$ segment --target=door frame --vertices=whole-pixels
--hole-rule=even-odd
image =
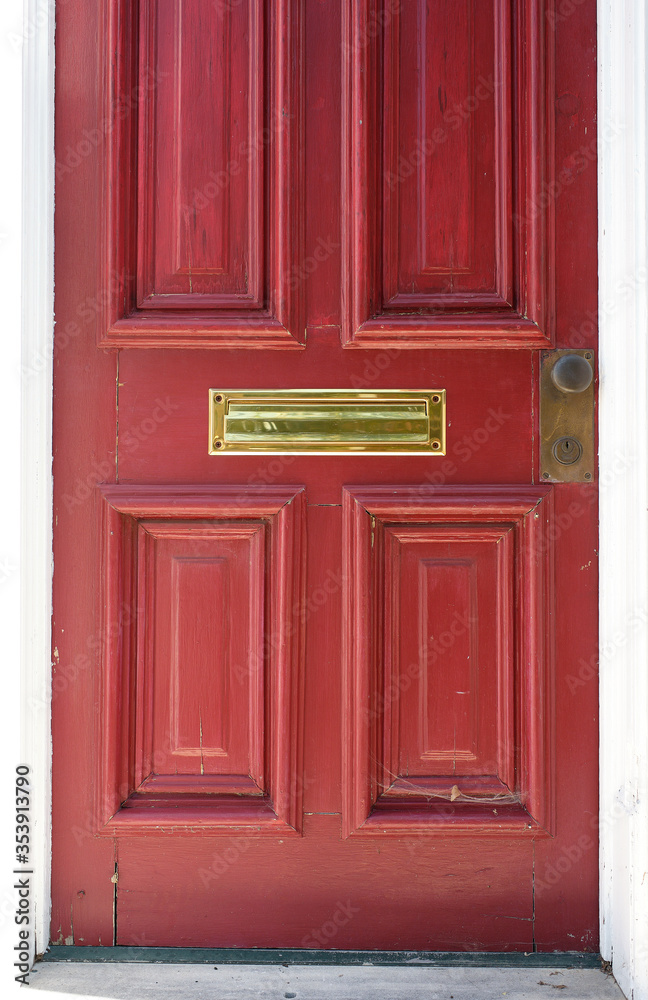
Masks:
[[[600,423],[600,648],[600,932],[602,957],[613,961],[614,973],[622,989],[637,1000],[648,998],[648,766],[648,630],[645,623],[636,635],[628,626],[631,615],[648,609],[648,355],[645,336],[648,328],[648,237],[646,192],[648,147],[646,98],[648,45],[645,0],[598,0],[599,220]]]
[[[611,961],[622,990],[636,998],[648,998],[648,879],[642,878],[648,865],[648,628],[630,629],[631,617],[648,609],[648,350],[645,339],[648,317],[648,228],[646,214],[647,155],[646,100],[648,45],[645,0],[598,0],[599,190],[600,437],[601,566],[600,573],[600,916],[602,956]],[[16,54],[1,70],[6,93],[22,92],[22,134],[5,137],[14,149],[22,149],[22,169],[9,176],[4,188],[10,200],[22,201],[22,272],[19,282],[22,297],[21,440],[7,470],[9,482],[21,482],[21,620],[12,622],[8,649],[20,650],[22,685],[20,755],[33,767],[33,823],[38,835],[34,864],[35,952],[42,951],[49,937],[50,877],[51,727],[50,723],[52,520],[51,458],[54,161],[53,140],[54,78],[54,0],[11,0],[12,22],[22,5],[24,25]],[[553,0],[556,18],[568,17],[585,0]],[[1,349],[9,370],[16,370],[17,343],[6,343]],[[586,664],[579,679],[592,682]],[[11,505],[5,513],[4,524],[11,524]],[[634,526],[630,545],[626,525]],[[6,759],[16,757],[16,743]]]

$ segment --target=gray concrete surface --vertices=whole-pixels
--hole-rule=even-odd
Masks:
[[[613,978],[596,969],[570,969],[424,968],[321,966],[264,966],[110,963],[53,963],[37,963],[30,976],[30,988],[67,995],[132,1000],[256,1000],[379,1000],[556,1000],[624,1000],[624,996]]]

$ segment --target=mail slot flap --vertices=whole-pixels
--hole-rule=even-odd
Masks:
[[[261,452],[331,453],[340,454],[351,452],[445,454],[445,390],[385,390],[381,391],[327,390],[234,390],[212,389],[210,393],[210,423],[209,454]]]

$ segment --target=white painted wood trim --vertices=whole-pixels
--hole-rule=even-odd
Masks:
[[[648,1000],[648,628],[648,327],[646,193],[646,84],[646,0],[599,0],[599,135],[613,135],[610,126],[621,127],[616,138],[599,146],[600,398],[600,468],[601,472],[600,673],[601,742],[600,758],[600,824],[601,952],[612,964],[620,986],[631,1000]]]
[[[22,49],[23,57],[23,187],[22,194],[23,240],[22,273],[21,445],[22,457],[21,592],[22,760],[32,767],[33,894],[36,953],[45,950],[49,941],[51,844],[51,698],[52,508],[52,377],[54,268],[54,0],[24,0]]]

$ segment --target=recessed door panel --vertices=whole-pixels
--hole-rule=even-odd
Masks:
[[[102,679],[95,741],[102,748],[96,778],[98,793],[97,832],[206,829],[253,827],[257,832],[291,834],[301,827],[300,743],[293,719],[302,702],[301,624],[298,616],[303,580],[303,497],[300,491],[251,488],[173,489],[115,488],[102,490],[104,576],[98,585],[106,605],[102,639]],[[125,621],[123,608],[132,609]]]
[[[104,346],[299,346],[304,339],[303,286],[292,279],[303,257],[303,149],[301,63],[299,57],[302,11],[296,0],[281,0],[268,6],[259,0],[205,3],[200,0],[139,0],[135,3],[119,2],[103,5],[106,49],[103,132],[108,155],[102,165],[106,199],[101,232],[104,295],[97,304],[102,314],[97,337]]]
[[[139,228],[144,237],[138,249],[138,305],[147,307],[216,308],[258,308],[262,303],[264,187],[264,148],[255,142],[263,109],[266,48],[262,10],[259,4],[211,5],[195,0],[184,0],[177,4],[141,4],[140,77],[151,72],[156,80],[138,125],[142,159],[138,184]]]
[[[154,624],[142,651],[142,699],[151,705],[151,752],[156,772],[201,775],[217,774],[248,775],[263,788],[262,742],[263,738],[263,615],[265,574],[263,524],[185,525],[140,522],[142,603],[153,612]]]
[[[345,136],[343,191],[345,217],[343,255],[343,335],[346,346],[382,347],[395,343],[423,347],[549,347],[555,337],[552,271],[554,198],[544,195],[552,187],[552,113],[546,97],[554,75],[553,49],[545,0],[496,0],[390,3],[383,0],[363,0],[345,7],[343,101]]]
[[[554,810],[551,690],[555,684],[551,617],[555,599],[551,580],[553,517],[553,498],[550,491],[465,489],[426,491],[413,498],[408,490],[351,490],[346,494],[347,645],[346,676],[347,692],[344,829],[348,835],[415,832],[432,834],[442,829],[476,834],[550,833]],[[358,620],[370,622],[361,637],[355,635]]]

